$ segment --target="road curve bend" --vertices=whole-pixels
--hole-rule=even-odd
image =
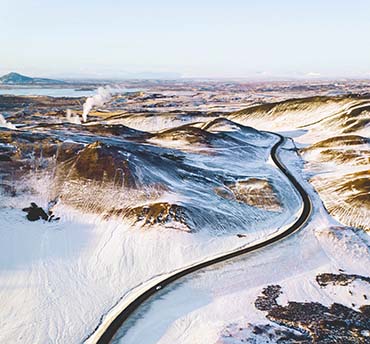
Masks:
[[[129,316],[143,303],[157,292],[178,279],[201,269],[260,249],[277,242],[291,235],[303,227],[309,219],[312,209],[312,203],[308,194],[283,163],[279,159],[277,152],[278,148],[285,142],[285,138],[279,134],[268,132],[279,137],[278,142],[274,144],[271,150],[271,158],[275,164],[293,185],[301,197],[303,202],[303,210],[297,221],[284,231],[264,241],[242,249],[238,250],[232,252],[189,267],[177,272],[144,291],[118,314],[105,329],[101,334],[99,338],[95,339],[92,343],[103,344],[109,344],[118,330]],[[88,342],[93,338],[89,337]]]

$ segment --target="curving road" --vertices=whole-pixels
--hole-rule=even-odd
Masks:
[[[277,153],[278,148],[284,143],[285,139],[282,135],[274,133],[270,133],[279,136],[279,141],[271,148],[271,157],[275,164],[290,181],[301,196],[303,203],[303,210],[300,216],[294,224],[284,231],[264,241],[248,247],[224,255],[192,266],[173,274],[157,284],[151,287],[142,293],[117,315],[113,320],[106,328],[99,338],[95,342],[98,344],[104,344],[109,343],[127,318],[143,303],[157,292],[178,279],[201,269],[260,249],[277,242],[285,238],[294,233],[304,226],[311,214],[312,206],[311,201],[309,196],[304,189],[279,159]]]

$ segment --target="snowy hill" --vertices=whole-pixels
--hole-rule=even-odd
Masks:
[[[64,84],[65,82],[63,81],[51,79],[43,78],[35,78],[26,76],[13,72],[7,74],[0,77],[0,84],[14,84],[18,85],[29,84]]]

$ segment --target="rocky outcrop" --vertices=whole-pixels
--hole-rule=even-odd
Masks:
[[[255,302],[255,307],[259,310],[264,311],[268,311],[277,306],[278,306],[278,304],[276,300],[282,292],[281,291],[281,286],[277,285],[270,285],[263,289],[262,294],[263,295],[258,296]]]
[[[218,187],[214,188],[215,193],[221,197],[226,199],[238,201],[246,204],[270,211],[281,211],[281,205],[279,200],[272,186],[269,181],[265,179],[254,178],[250,178],[246,180],[240,180],[235,183],[231,183],[222,187]]]
[[[108,213],[106,217],[115,216],[126,218],[135,222],[133,223],[140,223],[143,227],[157,224],[161,225],[165,225],[177,223],[175,227],[182,230],[191,231],[190,221],[188,219],[186,215],[186,209],[180,205],[164,202],[156,203],[148,204],[132,208],[113,209]]]
[[[59,217],[55,218],[54,214],[53,216],[51,209],[46,213],[43,208],[39,207],[37,204],[32,202],[29,207],[21,209],[28,214],[26,216],[29,221],[31,221],[44,220],[50,222],[59,220]]]
[[[349,284],[355,280],[361,280],[370,283],[370,278],[368,277],[363,276],[354,274],[342,274],[323,273],[318,275],[317,274],[316,279],[317,283],[321,286],[326,286],[330,284],[335,285],[345,286]]]
[[[370,305],[361,306],[358,311],[338,303],[334,303],[328,307],[318,302],[299,302],[289,301],[286,306],[279,305],[276,300],[281,293],[281,287],[276,285],[272,285],[263,289],[262,294],[255,300],[255,307],[262,311],[267,311],[266,317],[273,322],[283,326],[293,331],[296,330],[302,333],[306,337],[307,343],[370,343]],[[341,286],[347,285],[357,279],[370,283],[370,278],[363,276],[357,275],[337,274],[325,273],[317,275],[316,280],[319,285],[324,287],[329,284]]]
[[[287,306],[280,306],[274,307],[267,313],[267,318],[281,325],[298,330],[309,335],[313,343],[366,343],[369,338],[370,319],[366,314],[359,312],[340,304],[335,303],[328,307],[316,302],[305,303],[293,302],[289,302]]]

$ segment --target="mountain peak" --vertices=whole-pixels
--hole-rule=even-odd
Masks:
[[[22,76],[22,75],[16,72],[11,72],[9,73],[4,75],[4,78],[6,76],[10,77],[17,76]]]

